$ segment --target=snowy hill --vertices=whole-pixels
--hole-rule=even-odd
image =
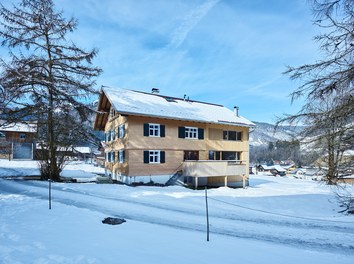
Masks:
[[[255,146],[268,146],[269,141],[270,142],[275,142],[279,140],[282,141],[289,141],[295,138],[296,138],[296,134],[301,131],[301,127],[284,126],[280,126],[275,132],[275,126],[271,124],[267,123],[252,121],[252,122],[256,124],[254,131],[250,133],[250,145]]]

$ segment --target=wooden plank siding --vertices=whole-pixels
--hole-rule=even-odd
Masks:
[[[34,139],[35,135],[35,133],[31,132],[26,132],[8,131],[2,131],[0,128],[0,132],[2,132],[5,136],[5,138],[1,139],[4,141],[11,142],[28,143],[32,143]],[[21,138],[21,134],[24,135],[24,138]]]
[[[115,116],[109,115],[105,127],[105,133],[113,129],[117,135],[119,125],[125,124],[125,138],[116,138],[114,141],[106,143],[105,152],[115,152],[115,162],[106,162],[106,168],[113,173],[129,176],[167,175],[171,175],[181,168],[184,158],[184,150],[199,151],[199,160],[208,160],[209,150],[220,151],[234,151],[241,152],[241,158],[246,166],[246,174],[248,177],[248,138],[249,128],[239,126],[229,125],[178,120],[131,115],[127,116],[116,114]],[[189,127],[195,127],[204,129],[204,139],[187,139],[178,137],[178,132],[180,126]],[[158,150],[165,151],[165,163],[157,164],[144,164],[144,150]],[[152,137],[144,136],[144,123],[160,124],[165,126],[165,137]],[[242,132],[242,137],[241,141],[235,141],[223,140],[223,130],[237,131]],[[122,149],[125,151],[125,163],[121,165],[118,161],[118,151]],[[219,181],[215,179],[209,181]]]

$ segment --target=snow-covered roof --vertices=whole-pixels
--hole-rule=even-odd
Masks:
[[[5,122],[0,120],[0,131],[17,132],[26,132],[35,133],[37,129],[37,124],[35,123],[12,123],[4,125],[1,124],[5,124]]]
[[[90,154],[91,152],[91,151],[90,147],[73,147],[74,151],[76,151],[83,154]]]
[[[344,151],[343,155],[346,156],[354,156],[354,150],[348,150]]]
[[[282,165],[282,167],[286,170],[295,166],[295,164],[290,164],[286,165]]]
[[[279,172],[285,172],[286,171],[282,166],[278,165],[273,165],[273,167],[272,165],[273,169],[277,170]]]
[[[194,121],[242,126],[255,126],[252,122],[241,116],[236,116],[234,112],[227,108],[221,105],[214,104],[176,98],[165,96],[158,94],[153,94],[118,88],[103,87],[103,91],[114,108],[117,112],[126,114],[150,116],[173,119]]]

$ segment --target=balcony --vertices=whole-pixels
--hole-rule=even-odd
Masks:
[[[183,171],[185,176],[198,177],[207,177],[230,176],[234,176],[239,175],[241,176],[246,174],[246,164],[244,161],[234,160],[222,160],[218,161],[212,160],[200,160],[196,161],[185,161],[183,164]]]

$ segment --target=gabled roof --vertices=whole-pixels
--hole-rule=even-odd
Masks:
[[[15,123],[5,124],[5,122],[6,121],[0,120],[0,131],[15,132],[20,132],[35,133],[37,130],[37,123],[32,122],[30,123]]]
[[[273,167],[272,165],[273,169],[277,170],[279,172],[286,172],[286,171],[282,166],[278,165],[273,165]]]
[[[103,87],[97,111],[108,112],[111,105],[120,114],[155,117],[180,120],[214,123],[238,126],[255,126],[252,122],[241,116],[236,116],[234,112],[227,108],[221,105],[183,99],[160,95],[118,88]],[[108,115],[104,116],[96,116],[95,129],[103,129],[105,122],[107,122]]]

